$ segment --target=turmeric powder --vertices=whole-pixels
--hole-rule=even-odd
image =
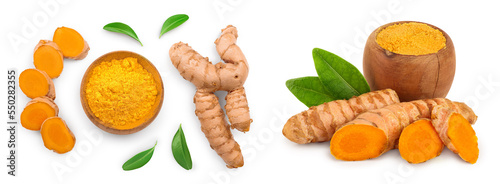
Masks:
[[[433,28],[428,25],[423,23],[413,22],[408,23],[396,24],[386,27],[377,34],[376,43],[386,50],[396,53],[406,55],[423,55],[427,54],[436,53],[440,50],[445,47],[446,43],[446,39],[441,31],[437,29]]]
[[[141,119],[146,117],[150,111],[151,111],[158,93],[152,74],[147,71],[142,65],[137,62],[137,58],[128,57],[123,59],[114,59],[110,61],[104,61],[94,68],[86,86],[86,95],[89,107],[96,117],[103,121],[105,126],[116,129],[124,130],[134,128],[141,124]]]

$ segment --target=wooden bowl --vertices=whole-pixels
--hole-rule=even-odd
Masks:
[[[161,108],[163,102],[164,96],[164,92],[163,83],[160,75],[156,68],[149,60],[142,56],[136,53],[128,51],[114,51],[103,55],[95,60],[89,67],[86,71],[83,77],[81,84],[80,93],[80,97],[81,103],[85,112],[87,116],[94,125],[107,132],[114,134],[118,134],[122,135],[135,133],[145,128],[155,119],[159,112]],[[86,97],[86,85],[89,79],[94,68],[102,62],[106,61],[110,61],[113,59],[122,59],[127,57],[132,57],[137,58],[137,62],[142,65],[144,69],[151,73],[155,82],[158,93],[154,104],[150,112],[144,117],[138,120],[138,125],[132,128],[128,129],[117,129],[112,127],[106,126],[106,123],[105,123],[94,115],[88,104]]]
[[[394,53],[384,49],[376,42],[376,38],[379,32],[390,25],[412,22],[416,21],[401,21],[387,24],[380,27],[370,34],[365,47],[363,59],[363,72],[366,79],[372,90],[377,90],[389,88],[395,90],[402,101],[409,101],[419,99],[446,97],[451,87],[455,72],[455,66],[456,62],[454,45],[451,39],[447,33],[435,26],[425,23],[431,27],[442,32],[446,40],[446,45],[436,53],[421,55],[405,55]]]

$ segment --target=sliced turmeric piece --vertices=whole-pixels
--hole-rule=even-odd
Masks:
[[[58,117],[50,117],[43,122],[41,129],[41,134],[44,144],[47,149],[52,150],[57,153],[62,154],[68,152],[72,150],[75,144],[76,140],[72,132],[67,126],[65,122],[62,118]]]
[[[36,69],[26,69],[20,74],[19,79],[19,85],[21,89],[25,95],[32,99],[37,97],[46,96],[50,98],[51,99],[55,99],[56,96],[55,91],[54,85],[52,80],[44,71]]]
[[[410,163],[421,163],[436,157],[440,155],[444,147],[444,146],[430,119],[425,119],[418,120],[405,128],[402,132],[399,139],[399,144],[398,148],[401,156]]]
[[[432,112],[432,122],[441,139],[447,147],[449,149],[460,156],[463,160],[473,164],[477,161],[479,154],[478,144],[477,140],[478,140],[474,130],[471,125],[470,121],[465,118],[461,113],[458,113],[454,110],[443,106],[439,106],[434,108]]]
[[[49,98],[44,96],[35,98],[28,103],[21,114],[21,122],[22,126],[26,128],[26,129],[38,131],[41,127],[43,122],[50,117],[57,116],[59,111],[58,106]]]
[[[431,118],[431,113],[434,108],[440,105],[451,109],[462,114],[467,121],[471,122],[475,122],[477,118],[472,109],[463,103],[457,102],[453,102],[447,99],[440,98],[435,99],[419,100],[409,102],[405,102],[387,106],[379,109],[368,111],[359,115],[353,120],[349,122],[335,132],[331,140],[331,152],[337,159],[346,160],[364,160],[377,157],[390,150],[396,148],[398,140],[404,128],[422,118]],[[351,144],[343,141],[350,141],[353,139],[358,141]],[[375,141],[383,141],[382,143],[379,142],[371,143]],[[440,132],[435,125],[437,132]],[[384,142],[382,136],[386,138]],[[440,133],[441,140],[443,138]],[[373,128],[366,128],[370,126]],[[374,154],[375,150],[378,152]],[[446,144],[446,141],[442,141]]]
[[[80,60],[86,57],[90,48],[88,44],[79,33],[75,30],[71,28],[65,27],[58,27],[54,33],[53,40],[58,45],[62,52],[64,57],[67,58],[71,59]]]
[[[349,125],[342,128],[346,133],[344,134],[335,134],[336,137],[331,139],[333,140],[330,143],[330,153],[340,160],[351,161],[364,160],[372,158],[378,157],[383,150],[386,146],[387,142],[387,137],[383,131],[373,126],[360,124],[361,125]]]
[[[63,55],[56,43],[48,40],[40,40],[36,46],[34,50],[34,54],[33,56],[35,68],[36,68],[45,72],[49,75],[50,78],[57,78],[61,73],[63,69]]]

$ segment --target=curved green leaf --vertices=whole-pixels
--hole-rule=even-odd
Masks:
[[[295,97],[304,104],[308,107],[315,106],[338,99],[330,94],[328,90],[326,90],[318,77],[302,77],[300,78],[290,79],[286,81],[286,86]]]
[[[190,154],[185,138],[181,125],[180,125],[178,130],[174,136],[172,142],[172,152],[175,159],[178,164],[182,167],[187,170],[190,170],[192,167],[192,162]]]
[[[322,49],[314,48],[313,51],[313,57],[315,65],[316,70],[320,80],[325,88],[333,95],[341,99],[348,99],[354,96],[359,96],[359,95],[370,91],[370,88],[364,77],[357,68],[350,63],[338,56],[332,53]]]
[[[154,146],[151,148],[142,152],[137,154],[131,158],[123,164],[122,169],[126,171],[137,169],[143,166],[148,163],[152,156],[154,152],[154,150],[157,144],[157,141]]]
[[[131,27],[126,24],[119,22],[115,22],[107,24],[103,28],[104,30],[108,30],[108,31],[120,33],[125,34],[135,39],[136,40],[143,46],[143,45],[139,39],[135,32]]]
[[[189,16],[185,14],[176,14],[178,15],[174,15],[168,18],[164,23],[161,30],[160,34],[159,38],[160,37],[165,33],[179,26],[185,22],[189,19]]]

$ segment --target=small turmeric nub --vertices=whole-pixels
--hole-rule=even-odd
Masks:
[[[64,120],[59,117],[53,117],[46,119],[42,125],[40,132],[45,146],[47,149],[52,150],[57,153],[62,154],[71,151],[76,143],[76,139],[71,131],[67,126]]]
[[[410,163],[416,164],[417,163],[421,163],[436,157],[440,155],[444,147],[444,145],[441,140],[438,134],[434,128],[432,124],[430,119],[421,119],[406,127],[402,132],[399,138],[399,145],[398,147],[401,157]]]
[[[19,86],[23,92],[26,96],[33,99],[37,97],[46,96],[51,99],[55,99],[56,96],[53,82],[49,76],[44,71],[36,69],[25,69],[19,76]]]

